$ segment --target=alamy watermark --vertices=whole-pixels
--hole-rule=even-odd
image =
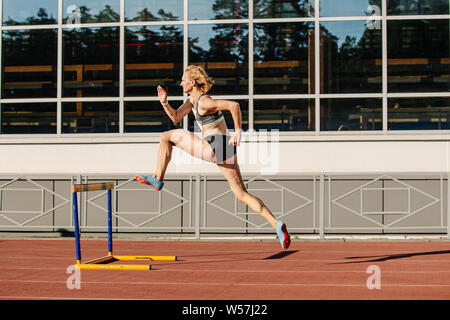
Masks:
[[[81,289],[81,270],[74,265],[69,265],[71,266],[67,267],[66,272],[69,276],[66,281],[66,285],[69,290],[80,289]]]
[[[381,289],[381,270],[379,266],[375,265],[371,265],[367,267],[366,273],[371,275],[367,278],[366,285],[369,290],[377,289],[377,290]]]
[[[66,13],[68,16],[66,24],[71,25],[80,25],[81,21],[81,12],[80,8],[76,5],[69,5],[66,10]]]
[[[377,30],[381,29],[381,20],[378,18],[381,17],[381,9],[379,6],[375,5],[371,5],[367,8],[366,13],[366,14],[371,16],[367,18],[366,23],[366,27],[370,30],[372,30],[377,29]]]

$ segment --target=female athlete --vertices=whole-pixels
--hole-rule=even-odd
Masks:
[[[175,124],[181,121],[188,113],[192,111],[198,124],[202,131],[202,139],[189,130],[177,129],[163,132],[160,137],[160,142],[157,159],[157,167],[154,176],[137,175],[136,179],[141,183],[152,186],[157,190],[162,190],[164,183],[164,176],[171,157],[173,146],[180,148],[193,156],[209,162],[216,163],[222,173],[228,182],[231,189],[238,200],[246,204],[254,211],[267,220],[276,231],[283,249],[287,249],[291,241],[286,225],[281,221],[277,220],[263,202],[258,198],[248,193],[244,185],[237,160],[236,147],[240,145],[242,126],[242,119],[240,105],[236,102],[228,100],[215,100],[207,94],[214,82],[200,66],[189,65],[182,76],[181,86],[188,97],[182,105],[176,110],[169,105],[167,92],[159,85],[157,89],[159,99],[166,113]],[[230,111],[234,124],[234,134],[230,134],[227,128],[223,113],[225,111]]]

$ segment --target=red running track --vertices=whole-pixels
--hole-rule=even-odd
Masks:
[[[176,255],[179,261],[151,262],[152,271],[114,270],[80,270],[79,288],[68,289],[68,280],[74,273],[67,273],[68,268],[75,263],[75,249],[74,240],[65,239],[39,240],[18,240],[0,239],[0,300],[55,299],[108,299],[217,300],[373,300],[416,300],[450,300],[450,241],[414,242],[366,242],[294,241],[288,251],[281,251],[278,242],[200,241],[134,241],[114,240],[114,255]],[[104,256],[107,248],[106,240],[81,240],[83,261]],[[379,283],[381,289],[368,289],[367,282],[374,273],[367,273],[369,266],[377,266],[380,272]],[[370,280],[368,284],[377,284]]]

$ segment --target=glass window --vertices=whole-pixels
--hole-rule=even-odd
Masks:
[[[287,100],[278,99],[274,100],[254,100],[254,130],[266,129],[268,130],[275,129],[282,131],[315,131],[315,101],[312,99],[297,99]]]
[[[306,22],[301,22],[297,23],[263,23],[254,25],[254,94],[271,94],[314,93],[314,81],[313,77],[314,63],[314,34],[313,30],[314,24]]]
[[[56,90],[57,74],[56,70],[57,60],[57,29],[43,29],[41,30],[15,30],[3,31],[2,46],[2,98],[31,98],[56,97],[57,88]]]
[[[184,5],[183,1],[177,0],[127,0],[125,3],[125,21],[156,21],[179,20],[183,20],[183,15]]]
[[[239,102],[242,116],[242,128],[244,131],[248,130],[249,126],[248,125],[248,100],[237,100],[237,99],[233,101]],[[188,130],[197,132],[201,131],[194,118],[194,116],[192,112],[190,112],[188,116]],[[232,116],[230,112],[224,111],[226,112],[223,112],[226,123],[228,130],[233,131],[234,131],[235,127],[234,126],[234,122]],[[214,96],[211,97],[214,98]]]
[[[58,12],[58,0],[43,0],[39,1],[21,0],[3,0],[3,25],[34,25],[53,24],[57,24]]]
[[[62,133],[119,133],[119,102],[70,102],[62,104]]]
[[[299,0],[295,1],[291,0],[254,0],[254,18],[284,18],[301,17],[305,17],[314,16],[314,0]]]
[[[124,128],[125,132],[161,132],[177,128],[183,128],[183,120],[176,124],[172,122],[165,112],[159,101],[127,101],[125,104],[125,124]],[[172,108],[177,109],[184,101],[176,101],[172,100],[171,103]]]
[[[320,0],[320,16],[325,17],[331,17],[354,16],[361,16],[372,15],[381,16],[382,12],[381,8],[382,8],[381,0],[338,0],[340,1],[332,0]]]
[[[5,103],[1,105],[0,123],[0,133],[5,134],[53,134],[57,132],[57,108],[56,103],[21,103],[19,104]]]
[[[391,92],[417,92],[440,91],[449,91],[450,87],[449,74],[450,70],[449,53],[449,19],[445,20],[410,20],[388,21],[388,38],[387,42],[388,52],[388,90]]]
[[[183,73],[183,26],[175,25],[166,25],[164,26],[151,26],[127,27],[125,30],[125,57],[126,61],[125,74],[125,94],[129,96],[155,96],[157,84],[165,88],[169,95],[183,95],[182,87],[178,86]]]
[[[382,130],[382,99],[372,98],[340,98],[338,99],[321,99],[321,104],[320,108],[321,116],[321,131],[333,131],[362,130]]]
[[[450,7],[449,0],[387,0],[387,13],[390,15],[410,15],[433,14],[449,14],[449,9]]]
[[[63,0],[63,23],[66,24],[90,23],[113,22],[120,22],[120,0]]]
[[[189,20],[227,19],[237,19],[248,18],[248,0],[219,0],[215,1],[205,0],[188,0],[189,10]]]
[[[363,21],[338,21],[334,22],[321,22],[321,93],[349,93],[382,92],[382,71],[381,58],[382,60],[381,28],[368,28]]]
[[[63,81],[63,97],[70,97],[114,96],[119,95],[119,27],[108,28],[90,28],[68,29],[63,31],[63,60],[64,66]]]
[[[426,98],[403,98],[389,99],[388,104],[388,128],[391,130],[433,130],[450,129],[450,100],[448,97],[442,98],[428,97]]]
[[[204,66],[209,76],[214,77],[215,83],[211,90],[211,94],[248,94],[248,26],[241,24],[219,24],[215,25],[193,25],[189,26],[189,64],[195,64]]]

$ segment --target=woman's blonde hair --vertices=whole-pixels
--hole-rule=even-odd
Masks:
[[[197,85],[201,91],[206,92],[208,92],[213,85],[214,84],[214,80],[210,77],[208,76],[206,72],[201,66],[195,65],[189,65],[186,70],[186,72],[188,72],[191,79],[196,81]]]

